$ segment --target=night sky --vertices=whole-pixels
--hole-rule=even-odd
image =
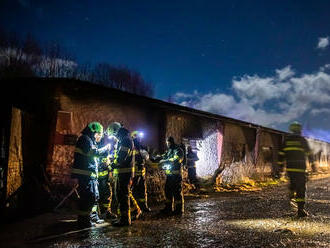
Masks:
[[[142,1],[110,0],[106,1],[78,0],[53,1],[13,0],[0,0],[0,25],[7,31],[13,31],[22,34],[31,33],[40,41],[57,41],[73,53],[80,63],[108,62],[114,65],[124,65],[141,73],[144,78],[155,85],[155,98],[166,100],[171,96],[176,103],[283,130],[287,129],[288,123],[295,120],[303,122],[305,134],[330,141],[330,49],[329,45],[330,27],[330,1],[305,1],[301,0],[291,1],[234,1],[183,0],[169,1],[154,0]]]

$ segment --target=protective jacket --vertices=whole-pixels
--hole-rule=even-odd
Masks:
[[[128,130],[124,128],[121,128],[118,132],[117,139],[118,137],[118,148],[115,153],[115,159],[112,165],[112,167],[114,171],[114,175],[120,174],[123,173],[130,173],[134,172],[133,166],[134,164],[134,157],[133,152],[134,146],[129,134]]]
[[[139,141],[137,139],[133,139],[134,147],[134,152],[133,150],[135,162],[135,175],[138,176],[142,175],[143,177],[145,174],[145,160],[142,154],[143,152],[142,150],[143,148]]]
[[[166,153],[161,156],[162,160],[166,160],[166,161],[170,162],[171,166],[165,169],[165,174],[168,175],[181,175],[182,165],[182,164],[184,156],[182,149],[177,145],[175,144],[167,150]]]
[[[305,138],[299,135],[291,134],[293,135],[288,135],[285,139],[281,149],[280,148],[278,163],[281,168],[283,168],[286,161],[286,170],[289,172],[306,173],[306,158],[308,157],[310,162],[313,163],[313,158],[308,144]]]
[[[85,178],[97,179],[98,173],[98,158],[103,155],[107,151],[107,147],[99,148],[97,147],[96,143],[92,137],[93,134],[86,128],[82,133],[77,142],[74,155],[74,161],[72,169],[72,177],[74,178],[83,179],[81,178],[87,179]]]
[[[196,166],[195,162],[199,160],[199,159],[196,153],[191,151],[192,152],[188,152],[187,157],[187,167],[190,168],[196,168]]]

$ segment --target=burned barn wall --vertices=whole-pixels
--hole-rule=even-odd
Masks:
[[[182,143],[185,145],[190,145],[199,158],[199,159],[196,163],[196,172],[199,177],[212,177],[216,169],[218,168],[220,161],[222,138],[222,125],[217,121],[209,119],[198,117],[194,115],[172,112],[167,113],[166,132],[166,136],[171,136],[175,139],[176,143]]]
[[[59,107],[58,116],[56,125],[55,144],[53,150],[52,160],[47,170],[51,177],[53,183],[68,185],[72,184],[70,177],[70,172],[73,161],[73,157],[75,145],[75,140],[90,121],[98,121],[106,128],[111,122],[116,121],[121,122],[129,131],[138,130],[142,130],[145,134],[144,145],[157,149],[159,146],[159,113],[149,107],[132,102],[128,102],[123,99],[119,99],[110,95],[103,97],[102,94],[94,96],[79,96],[60,93],[58,97]]]
[[[11,196],[14,193],[19,189],[23,182],[23,169],[22,146],[22,114],[20,109],[13,107],[12,110],[11,131],[9,147],[8,169],[7,184],[7,197]]]
[[[183,140],[184,139],[192,140],[193,139],[201,139],[202,137],[202,128],[200,120],[196,117],[192,115],[185,114],[173,112],[168,112],[166,116],[166,135],[167,137],[172,136],[174,139],[176,143],[180,144]]]
[[[212,177],[218,168],[221,161],[221,157],[223,141],[223,127],[221,123],[217,121],[203,120],[202,123],[202,139],[197,140],[197,154],[199,159],[196,163],[196,172],[199,177],[208,178]]]
[[[254,159],[255,155],[256,131],[255,129],[241,126],[229,123],[225,123],[224,128],[224,139],[222,147],[222,155],[220,167],[222,172],[218,176],[216,182],[218,184],[230,184],[243,182],[247,180],[255,174],[255,168]]]
[[[229,164],[233,162],[238,162],[242,161],[247,162],[248,160],[252,160],[253,155],[253,151],[255,143],[255,129],[250,129],[242,127],[241,126],[228,123],[225,123],[224,132],[224,139],[222,159],[222,163]]]
[[[328,143],[313,139],[307,138],[308,143],[310,147],[313,158],[315,162],[314,166],[313,168],[311,163],[307,163],[307,168],[309,171],[320,172],[329,172],[330,170],[330,144]]]
[[[262,130],[258,130],[257,140],[256,144],[258,151],[256,158],[256,177],[262,179],[263,179],[272,175],[276,175],[279,169],[277,165],[278,153],[279,148],[281,143],[282,137],[281,135],[272,133]]]

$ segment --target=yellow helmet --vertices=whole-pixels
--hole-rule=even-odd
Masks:
[[[142,131],[135,131],[131,132],[131,137],[134,139],[139,138],[143,138],[144,134]]]

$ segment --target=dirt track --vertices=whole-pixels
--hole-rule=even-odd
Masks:
[[[55,223],[45,229],[42,233],[47,235],[38,240],[30,237],[34,242],[30,243],[16,242],[17,247],[300,247],[330,247],[330,178],[316,179],[308,182],[308,198],[307,209],[311,216],[304,219],[296,219],[287,202],[287,190],[286,185],[268,187],[262,191],[229,193],[213,193],[207,196],[193,197],[186,197],[186,211],[184,217],[165,217],[157,215],[157,209],[142,220],[135,221],[131,227],[123,228],[115,228],[109,225],[92,230],[88,230],[57,236],[48,236],[51,234],[62,234],[72,230],[72,222],[62,222]],[[11,246],[7,242],[7,247]]]

